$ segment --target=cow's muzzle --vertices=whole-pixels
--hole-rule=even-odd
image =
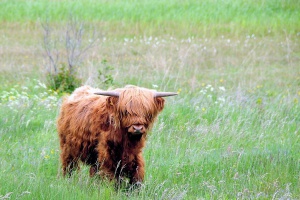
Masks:
[[[132,125],[128,128],[128,132],[132,134],[133,135],[141,135],[145,133],[145,129],[144,125],[137,124],[139,125]]]

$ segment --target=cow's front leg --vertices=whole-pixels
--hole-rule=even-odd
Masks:
[[[141,185],[144,180],[145,171],[144,167],[145,167],[144,159],[143,159],[142,155],[138,155],[136,158],[134,166],[131,172],[132,173],[130,177],[130,184],[133,185]]]

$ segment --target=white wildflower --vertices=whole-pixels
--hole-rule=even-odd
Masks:
[[[222,91],[226,91],[225,87],[224,86],[220,86],[219,89]]]
[[[225,98],[223,97],[218,97],[218,101],[221,102],[225,102]]]
[[[201,94],[206,94],[207,92],[207,90],[203,89],[201,90],[200,91]]]
[[[45,89],[47,88],[45,84],[38,80],[38,85]]]
[[[208,84],[206,87],[206,89],[208,89],[212,87],[212,85]]]

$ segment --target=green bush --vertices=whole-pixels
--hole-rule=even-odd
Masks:
[[[77,77],[75,72],[73,72],[64,65],[63,65],[56,74],[47,73],[48,87],[51,89],[57,91],[61,93],[70,93],[74,91],[75,89],[81,85],[82,81]]]

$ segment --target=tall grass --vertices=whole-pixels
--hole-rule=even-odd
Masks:
[[[42,88],[38,90],[42,95],[38,98],[24,92],[21,87],[7,92],[8,100],[2,94],[1,147],[1,183],[0,195],[7,195],[12,198],[37,199],[80,199],[85,198],[94,199],[98,198],[119,199],[129,198],[146,199],[175,199],[215,198],[220,199],[245,198],[249,199],[258,198],[300,198],[299,171],[300,167],[299,156],[299,104],[289,97],[282,99],[269,99],[264,102],[257,102],[257,94],[251,95],[244,94],[245,100],[240,102],[235,95],[231,95],[221,89],[205,86],[202,90],[202,96],[182,96],[169,102],[149,137],[147,147],[144,153],[147,163],[145,184],[139,193],[128,193],[120,191],[115,191],[113,186],[107,182],[89,178],[88,169],[83,168],[81,172],[70,178],[62,179],[58,159],[59,155],[57,135],[55,129],[55,120],[59,103],[59,98],[53,98],[51,93],[44,97],[45,93]],[[215,90],[222,90],[218,93],[211,93]],[[52,106],[47,109],[50,100]]]

